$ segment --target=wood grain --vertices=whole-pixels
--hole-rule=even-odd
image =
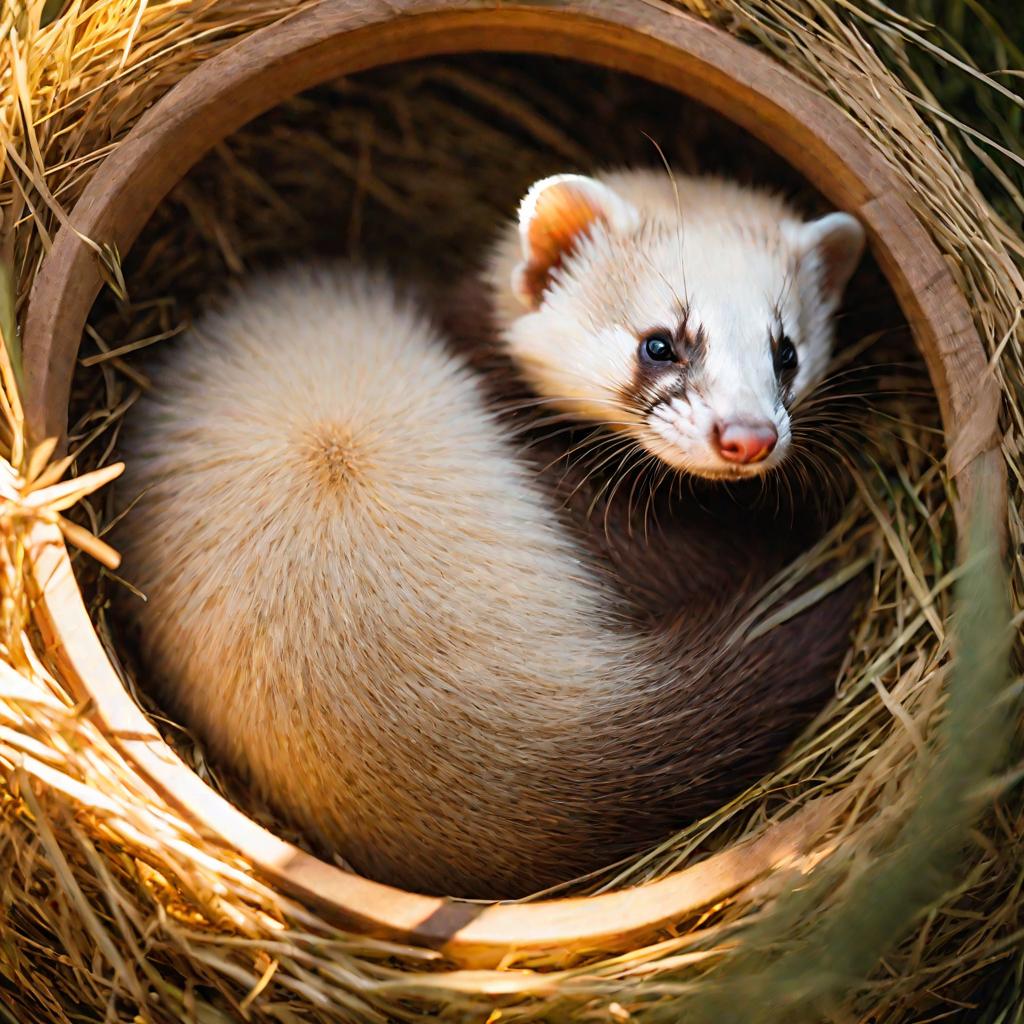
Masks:
[[[196,69],[148,112],[96,172],[59,234],[32,288],[24,333],[27,414],[34,438],[64,434],[72,374],[85,322],[102,282],[94,253],[74,231],[126,253],[163,197],[211,147],[252,118],[307,87],[368,67],[437,54],[470,51],[519,51],[586,60],[646,77],[698,99],[744,127],[789,160],[836,206],[858,214],[868,229],[871,246],[913,328],[937,393],[959,491],[956,507],[961,532],[979,491],[1005,506],[1005,472],[996,448],[999,393],[964,298],[880,155],[828,101],[764,56],[706,23],[642,2],[612,4],[598,0],[552,0],[514,4],[468,0],[327,0],[283,22],[254,33]],[[233,808],[188,770],[152,728],[120,683],[88,620],[59,533],[40,527],[33,546],[33,566],[44,598],[38,602],[40,626],[84,697],[92,698],[96,717],[148,783],[205,831],[244,854],[274,883],[358,931],[439,947],[463,966],[492,966],[510,949],[538,951],[625,947],[754,881],[807,848],[828,818],[829,805],[815,802],[754,840],[647,887],[599,897],[512,906],[467,904],[404,893],[343,872],[277,839]],[[1002,537],[1001,516],[990,528]]]

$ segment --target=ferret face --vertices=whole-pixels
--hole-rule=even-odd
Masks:
[[[494,266],[499,319],[506,349],[537,393],[568,415],[625,431],[642,448],[672,466],[704,477],[730,479],[761,474],[783,462],[791,445],[791,411],[822,379],[833,343],[831,319],[863,250],[864,234],[856,219],[838,212],[805,224],[776,197],[721,181],[669,177],[651,172],[627,172],[596,179],[567,174],[538,182],[523,200],[516,237],[500,247]]]

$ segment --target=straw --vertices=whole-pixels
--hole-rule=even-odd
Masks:
[[[764,624],[788,615],[788,581],[837,559],[868,565],[873,587],[831,702],[768,778],[653,850],[576,885],[585,893],[656,878],[753,833],[819,793],[846,794],[809,861],[705,911],[643,948],[561,962],[511,954],[500,971],[460,971],[436,953],[346,933],[278,892],[151,791],[71,695],[70,684],[34,629],[24,543],[34,521],[55,522],[89,556],[74,560],[102,642],[170,742],[213,785],[245,804],[243,788],[208,767],[201,745],[155,707],[110,602],[122,591],[104,535],[113,518],[118,428],[181,327],[231,280],[254,267],[306,249],[389,260],[425,287],[469,269],[496,219],[533,177],[592,160],[655,163],[646,131],[681,171],[707,155],[726,170],[746,163],[814,207],[815,199],[780,161],[690,105],[608,72],[521,58],[459,58],[381,70],[303,95],[218,147],[162,207],[123,266],[116,253],[102,254],[112,287],[94,310],[73,392],[70,462],[49,466],[53,448],[26,448],[18,399],[19,349],[11,312],[20,317],[42,256],[88,179],[155,98],[233,40],[307,5],[306,0],[73,1],[63,9],[37,1],[0,8],[0,194],[5,230],[0,249],[14,286],[0,295],[3,384],[0,491],[0,1021],[412,1021],[872,1019],[878,1024],[941,1019],[958,1012],[991,1024],[1024,1020],[1024,808],[1013,761],[1000,760],[994,725],[980,742],[969,712],[987,712],[1000,691],[1003,727],[1019,725],[1016,691],[984,657],[977,618],[954,631],[952,589],[957,577],[948,467],[923,371],[892,300],[868,277],[846,340],[882,333],[861,356],[875,414],[845,401],[834,406],[842,467],[857,480],[839,530],[778,582],[782,601],[764,605]],[[1024,468],[1024,246],[1018,234],[1021,212],[1019,35],[993,28],[993,15],[977,2],[893,8],[872,0],[633,0],[712,19],[768,52],[832,100],[887,158],[967,297],[1003,393],[1003,449],[1012,487],[1007,519],[1013,552],[1021,551]],[[997,572],[968,574],[969,603],[998,619]],[[1019,624],[1024,597],[1021,560],[1013,560],[1010,591]],[[665,136],[665,123],[685,123],[691,146]],[[286,835],[281,825],[250,802],[246,808]]]

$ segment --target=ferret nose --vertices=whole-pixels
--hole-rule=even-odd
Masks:
[[[774,425],[769,422],[728,421],[716,425],[713,432],[713,443],[720,456],[727,461],[739,464],[750,464],[760,462],[772,452],[778,440],[778,434]]]

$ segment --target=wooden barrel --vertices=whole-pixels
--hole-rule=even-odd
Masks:
[[[770,59],[707,23],[647,4],[611,4],[595,0],[550,0],[516,4],[454,0],[325,0],[279,23],[253,33],[194,70],[150,109],[97,170],[42,264],[31,292],[24,333],[26,412],[32,437],[64,436],[73,371],[86,320],[103,282],[100,256],[81,236],[124,255],[163,198],[208,150],[251,119],[304,90],[350,72],[416,58],[469,51],[525,52],[583,60],[639,75],[693,97],[749,131],[788,160],[836,207],[857,214],[868,230],[871,248],[915,334],[941,406],[960,534],[982,490],[993,509],[1005,508],[1005,471],[996,448],[999,393],[964,298],[881,154],[826,99]],[[31,540],[37,622],[71,682],[101,725],[150,785],[206,833],[242,854],[271,882],[352,930],[442,949],[455,963],[491,967],[513,950],[546,955],[577,949],[624,949],[742,889],[809,850],[844,801],[843,794],[815,801],[746,842],[649,885],[592,897],[491,905],[419,896],[363,879],[317,859],[273,835],[226,802],[180,761],[124,689],[89,620],[58,530],[40,525]],[[990,534],[1001,537],[1005,526],[994,519]]]

